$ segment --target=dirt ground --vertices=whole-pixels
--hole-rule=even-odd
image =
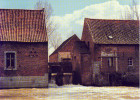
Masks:
[[[78,85],[65,85],[63,86],[49,86],[49,88],[30,88],[12,89],[1,89],[0,92],[0,100],[133,100],[140,100],[140,89],[137,87],[121,87],[123,86],[117,87],[99,87],[87,86],[89,87]]]

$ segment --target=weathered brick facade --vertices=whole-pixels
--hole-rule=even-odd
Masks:
[[[71,84],[72,82],[72,71],[75,71],[73,67],[74,67],[73,64],[74,58],[73,60],[73,55],[74,45],[76,41],[80,41],[80,40],[75,34],[69,38],[62,43],[49,57],[49,63],[50,61],[49,66],[50,64],[49,69],[52,70],[51,72],[53,73],[53,70],[59,69],[57,68],[60,67],[60,70],[57,71],[58,74],[58,72],[63,73],[63,83],[66,84]],[[53,80],[55,78],[53,77],[57,77],[56,76],[52,76]],[[57,75],[56,72],[54,73]],[[53,75],[52,73],[51,75]]]
[[[58,62],[58,53],[55,53],[57,54],[53,54],[52,56],[49,56],[49,62]]]
[[[58,59],[58,55],[59,57],[58,53],[61,52],[70,52],[71,58],[72,56],[72,55],[74,44],[76,41],[80,41],[80,39],[75,35],[72,36],[61,44],[49,57],[49,62],[59,62]]]
[[[113,20],[93,19],[85,19],[83,31],[81,40],[85,42],[89,49],[89,62],[86,67],[84,64],[85,61],[82,61],[82,54],[79,53],[75,55],[79,56],[78,60],[80,65],[81,75],[83,74],[84,75],[80,77],[83,79],[82,84],[89,85],[94,85],[92,84],[101,85],[110,85],[114,84],[111,82],[115,81],[116,83],[120,81],[120,79],[116,76],[114,75],[121,75],[124,77],[123,78],[130,75],[131,76],[135,78],[134,80],[132,79],[130,80],[128,76],[125,81],[127,80],[134,81],[130,83],[134,83],[138,84],[139,76],[139,21],[129,20]],[[85,48],[85,46],[82,47]],[[81,70],[83,69],[84,71]]]
[[[100,63],[102,59],[101,69],[100,67],[101,72],[117,72],[115,71],[122,73],[129,71],[128,60],[128,58],[132,57],[133,59],[133,67],[138,74],[139,62],[139,49],[138,45],[96,45],[95,48],[96,49],[95,52],[95,61],[100,61]],[[108,49],[114,49],[116,50],[112,53],[116,53],[115,56],[103,56],[102,57],[101,52],[106,50]],[[113,57],[113,65],[110,69],[108,66],[107,58],[109,57]]]
[[[14,88],[35,87],[48,87],[48,41],[47,32],[46,28],[45,21],[44,9],[39,10],[35,10],[15,9],[0,9],[0,20],[1,18],[0,29],[0,88]]]
[[[75,78],[76,76],[77,83],[79,83],[85,85],[90,85],[91,83],[91,69],[90,71],[91,59],[89,49],[85,43],[86,42],[81,41],[77,41],[77,43],[76,41],[74,45],[73,58],[73,63],[72,61],[73,65],[73,71],[77,74],[73,77]]]
[[[0,42],[0,79],[0,88],[8,88],[33,87],[48,87],[48,43],[31,43],[13,42]],[[8,52],[12,52],[11,51],[16,53],[15,57],[16,57],[15,61],[16,63],[16,70],[7,70],[5,65],[6,61],[4,53],[8,51]]]
[[[95,74],[97,75],[101,74],[105,76],[99,76],[102,77],[107,76],[104,79],[104,80],[109,81],[109,74],[119,73],[123,75],[134,75],[137,80],[137,81],[135,81],[137,84],[139,77],[139,45],[95,45],[95,54],[94,52],[95,56],[94,63],[97,62],[98,62],[99,66],[99,71]],[[113,62],[112,60],[112,66],[109,66],[108,58],[112,58]],[[129,65],[128,59],[131,58],[132,58],[132,65]],[[108,55],[103,55],[102,51],[103,53],[105,50]],[[111,50],[114,50],[112,53]],[[112,54],[113,52],[113,56]],[[99,81],[99,79],[97,80]],[[97,83],[99,84],[99,82]]]
[[[16,76],[44,76],[47,72],[48,74],[48,62],[47,58],[48,56],[47,49],[48,51],[47,45],[49,44],[45,43],[26,43],[10,42],[1,42],[0,45],[0,75],[1,77]],[[4,52],[7,51],[15,51],[16,53],[16,64],[17,70],[4,70],[5,65],[5,61]]]

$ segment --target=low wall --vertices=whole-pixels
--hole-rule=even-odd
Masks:
[[[27,88],[42,87],[48,87],[48,74],[43,75],[45,76],[20,76],[6,77],[0,77],[0,88]]]

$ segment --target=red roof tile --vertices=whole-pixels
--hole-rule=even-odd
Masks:
[[[83,34],[86,34],[88,31],[91,35],[94,43],[99,44],[139,44],[139,21],[137,20],[112,20],[96,19],[90,19],[86,18],[84,24]]]
[[[42,10],[31,10],[15,9],[0,9],[0,41],[6,41],[23,42],[47,42],[48,40],[47,35],[45,21],[44,12],[43,8]]]

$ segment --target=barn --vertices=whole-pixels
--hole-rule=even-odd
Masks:
[[[70,84],[72,83],[72,79],[73,63],[73,55],[74,45],[76,41],[80,41],[80,40],[77,36],[76,34],[73,35],[67,39],[49,56],[49,64],[50,74],[52,74],[52,78],[53,80],[55,76],[56,78],[57,73],[61,72],[62,74],[63,72],[63,84]]]
[[[82,84],[87,85],[116,85],[120,83],[131,84],[131,85],[135,84],[139,85],[139,21],[137,20],[119,20],[99,19],[95,19],[85,18],[84,23],[82,36],[81,41],[83,42],[75,44],[81,49],[74,49],[75,63],[75,67],[78,63],[80,71],[80,75]],[[84,50],[84,47],[86,51],[82,52],[81,53],[82,48]],[[84,44],[83,46],[81,45]]]
[[[44,9],[38,10],[15,9],[0,9],[0,88],[7,88],[36,87],[48,87],[48,43],[47,32],[46,28],[45,21]]]

